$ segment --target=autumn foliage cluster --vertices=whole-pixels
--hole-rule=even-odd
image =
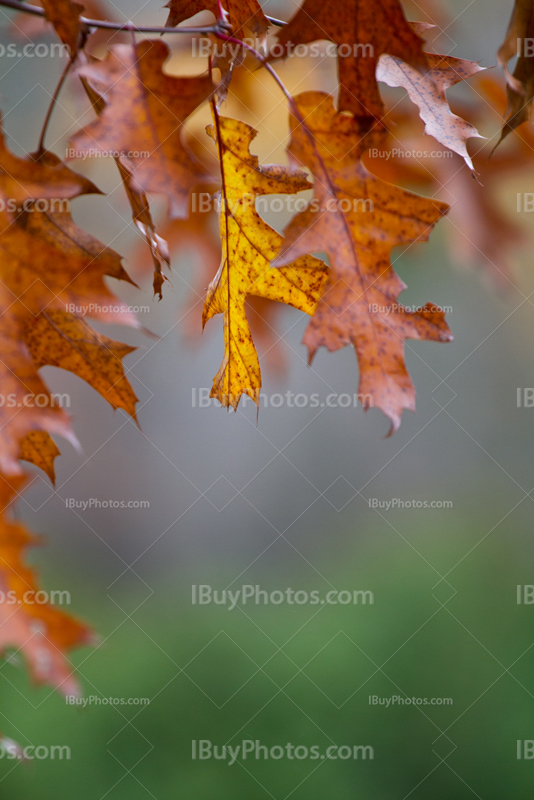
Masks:
[[[304,338],[310,361],[321,346],[333,352],[348,345],[355,349],[362,403],[382,410],[396,431],[404,409],[415,410],[415,392],[403,357],[407,338],[447,343],[453,338],[442,309],[432,302],[412,311],[398,300],[405,286],[391,265],[392,248],[424,241],[449,208],[434,196],[439,185],[462,186],[450,215],[457,238],[452,243],[459,260],[482,262],[495,280],[506,281],[509,270],[508,245],[518,233],[486,199],[496,176],[511,172],[534,151],[527,121],[534,90],[533,59],[525,50],[511,75],[506,66],[517,53],[517,42],[534,36],[534,0],[517,0],[498,60],[505,69],[507,101],[499,81],[473,62],[431,52],[425,43],[431,24],[407,21],[400,0],[307,0],[289,22],[267,18],[256,0],[169,0],[166,30],[185,25],[188,35],[212,44],[200,70],[192,77],[174,76],[166,67],[170,49],[159,34],[146,39],[130,28],[98,58],[92,43],[103,32],[80,14],[111,19],[96,3],[86,11],[70,0],[44,0],[29,19],[49,22],[70,53],[65,70],[93,110],[93,121],[73,135],[68,149],[78,158],[96,153],[113,153],[136,226],[151,263],[155,296],[165,299],[170,247],[191,242],[201,255],[198,286],[205,289],[202,325],[221,314],[225,351],[211,391],[223,406],[237,407],[244,393],[258,402],[263,381],[253,336],[265,337],[275,324],[276,300],[310,315]],[[74,199],[100,190],[44,146],[45,125],[38,152],[17,158],[0,139],[0,273],[0,394],[15,400],[0,405],[0,467],[1,473],[0,588],[20,595],[37,589],[34,573],[22,562],[32,534],[10,517],[9,507],[27,483],[21,460],[43,469],[54,482],[54,461],[59,451],[52,434],[76,441],[68,415],[51,402],[31,403],[28,398],[51,397],[38,372],[46,364],[68,370],[85,380],[115,408],[135,417],[136,398],[121,361],[133,348],[95,332],[89,319],[136,326],[136,319],[108,287],[107,277],[130,282],[119,255],[76,225],[67,210],[42,201]],[[76,689],[67,651],[92,639],[88,627],[50,606],[22,603],[15,607],[0,605],[0,644],[22,650],[34,677],[71,695]],[[225,115],[226,99],[233,94],[245,105],[253,102],[248,81],[260,72],[269,77],[272,93],[284,98],[289,165],[261,164],[253,149],[256,132],[248,123]],[[338,94],[310,90],[292,97],[276,72],[280,61],[319,41],[337,47]],[[280,234],[264,220],[257,201],[264,196],[293,195],[307,191],[312,195]],[[469,139],[478,139],[488,107],[503,115],[501,139],[522,126],[504,155],[466,146]],[[402,133],[422,151],[419,118],[436,151],[456,153],[453,159],[403,162],[392,150]],[[210,106],[212,121],[203,134],[212,161],[186,140],[184,124],[202,105]],[[192,192],[219,193],[219,241],[214,240],[207,216],[192,208]],[[477,82],[472,102],[452,113],[445,91],[468,78]],[[404,89],[413,106],[385,107],[379,84]],[[169,221],[157,232],[149,205],[157,195],[167,199]],[[191,32],[190,18],[202,11],[212,12],[214,22]],[[406,190],[406,185],[421,187],[428,197]],[[221,263],[210,276],[215,257]]]

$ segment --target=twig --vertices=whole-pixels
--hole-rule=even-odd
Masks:
[[[132,31],[136,33],[147,33],[162,34],[171,33],[194,34],[207,34],[211,33],[216,34],[220,32],[220,27],[218,23],[211,26],[187,27],[143,26],[134,26],[130,23],[121,23],[102,20],[89,19],[82,16],[80,18],[81,24],[93,28],[108,29],[118,31]],[[41,17],[45,17],[45,13],[44,9],[18,0],[0,0],[0,7],[8,8]],[[288,23],[281,20],[267,16],[268,21],[273,25],[281,27]]]
[[[37,149],[37,156],[39,157],[45,151],[44,142],[49,122],[59,95],[63,86],[69,71],[73,63],[74,59],[70,58],[61,75],[51,100],[44,120],[41,132]]]

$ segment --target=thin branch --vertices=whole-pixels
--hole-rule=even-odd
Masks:
[[[56,103],[69,71],[73,63],[73,59],[70,58],[61,75],[53,95],[47,111],[41,132],[37,149],[38,157],[44,152],[44,141],[49,123]]]
[[[91,19],[80,16],[80,20],[81,24],[91,28],[96,28],[127,32],[160,34],[171,33],[196,34],[207,34],[211,33],[216,34],[220,32],[220,26],[218,23],[212,26],[194,27],[137,26],[130,23],[121,23],[102,20]],[[41,17],[45,17],[45,13],[44,9],[18,0],[0,0],[0,6]],[[288,23],[281,20],[267,16],[268,21],[273,25],[281,27]]]

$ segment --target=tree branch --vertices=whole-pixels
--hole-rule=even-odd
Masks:
[[[159,34],[172,33],[195,34],[207,34],[211,33],[216,34],[221,31],[218,24],[200,27],[176,27],[154,26],[136,26],[131,23],[122,23],[91,19],[80,16],[80,22],[88,27],[138,33],[148,33]],[[45,17],[45,13],[44,9],[18,0],[0,0],[0,7],[3,7],[38,16]],[[273,25],[280,27],[288,23],[272,17],[267,16],[268,21]]]

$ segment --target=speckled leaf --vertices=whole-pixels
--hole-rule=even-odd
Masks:
[[[207,177],[200,164],[187,149],[182,140],[183,124],[189,115],[210,96],[214,87],[209,75],[197,77],[174,77],[163,72],[163,66],[169,55],[169,48],[160,40],[145,40],[136,46],[114,45],[103,62],[86,64],[79,69],[79,74],[88,80],[100,94],[106,94],[106,106],[98,118],[72,137],[71,149],[80,154],[92,154],[96,149],[104,153],[118,154],[121,163],[131,175],[131,185],[141,192],[167,195],[169,201],[171,217],[186,217],[189,205],[189,194],[194,185]]]
[[[475,62],[441,55],[425,54],[431,71],[424,75],[400,59],[389,55],[381,55],[377,68],[377,79],[392,87],[403,87],[407,92],[411,101],[418,106],[421,118],[425,123],[425,133],[431,135],[438,141],[464,158],[469,168],[473,170],[473,164],[466,148],[466,139],[481,136],[474,126],[452,113],[445,94],[446,89],[470,77],[483,69]]]
[[[323,262],[307,254],[280,270],[271,269],[270,262],[275,258],[282,243],[282,237],[261,218],[255,207],[255,198],[261,195],[276,194],[290,194],[310,188],[305,172],[290,172],[286,167],[275,165],[259,166],[257,157],[250,154],[249,146],[257,132],[244,122],[222,117],[220,121],[220,154],[224,176],[224,196],[221,204],[220,225],[223,253],[219,271],[209,287],[203,311],[203,324],[217,313],[224,313],[225,356],[212,386],[211,396],[217,398],[223,406],[237,406],[243,393],[258,401],[261,385],[260,365],[245,311],[246,296],[255,295],[288,304],[311,315],[320,297],[327,275],[327,268]],[[214,127],[210,126],[207,132],[215,139]]]
[[[11,154],[0,142],[0,197],[3,201],[0,220],[0,469],[6,474],[20,474],[20,442],[33,431],[58,433],[76,443],[67,414],[54,404],[31,356],[23,336],[27,325],[33,323],[41,312],[77,311],[80,315],[93,316],[105,321],[137,325],[136,321],[126,305],[119,302],[105,283],[106,276],[129,280],[116,253],[74,224],[68,210],[63,210],[62,203],[82,194],[97,191],[93,184],[70,170],[53,154],[43,153],[37,161],[34,157],[22,159]]]
[[[326,290],[303,337],[311,359],[320,346],[334,351],[351,343],[356,348],[360,373],[359,396],[364,407],[379,406],[392,421],[391,433],[399,427],[403,408],[415,410],[415,392],[404,362],[404,343],[407,338],[450,341],[452,337],[441,310],[430,304],[412,311],[398,303],[398,297],[405,285],[394,272],[390,262],[391,247],[427,239],[432,226],[448,210],[445,204],[418,196],[378,180],[361,165],[360,156],[369,144],[356,120],[335,110],[332,97],[320,92],[309,92],[295,98],[299,113],[315,138],[314,147],[296,117],[291,118],[292,135],[288,150],[293,164],[307,166],[314,176],[315,195],[311,204],[293,219],[285,231],[286,238],[276,264],[284,264],[307,253],[325,250],[330,260],[331,272]]]
[[[58,367],[72,372],[84,380],[97,391],[115,408],[121,408],[135,418],[135,405],[137,399],[125,374],[122,358],[137,349],[96,333],[85,321],[72,314],[57,310],[51,310],[40,314],[26,325],[23,336],[35,364],[38,368],[47,365]]]
[[[376,79],[376,68],[379,57],[384,53],[397,57],[424,73],[429,69],[423,49],[423,41],[406,20],[400,0],[348,0],[344,2],[329,3],[324,0],[304,0],[302,7],[278,35],[279,42],[288,53],[290,47],[319,40],[328,40],[338,45],[338,66],[340,87],[339,111],[349,111],[358,117],[368,118],[370,125],[374,119],[383,119],[384,110]]]
[[[54,463],[55,459],[60,453],[59,449],[49,434],[45,431],[34,430],[29,433],[22,440],[20,444],[20,459],[33,464],[43,470],[47,475],[52,483],[55,484],[55,470]]]

